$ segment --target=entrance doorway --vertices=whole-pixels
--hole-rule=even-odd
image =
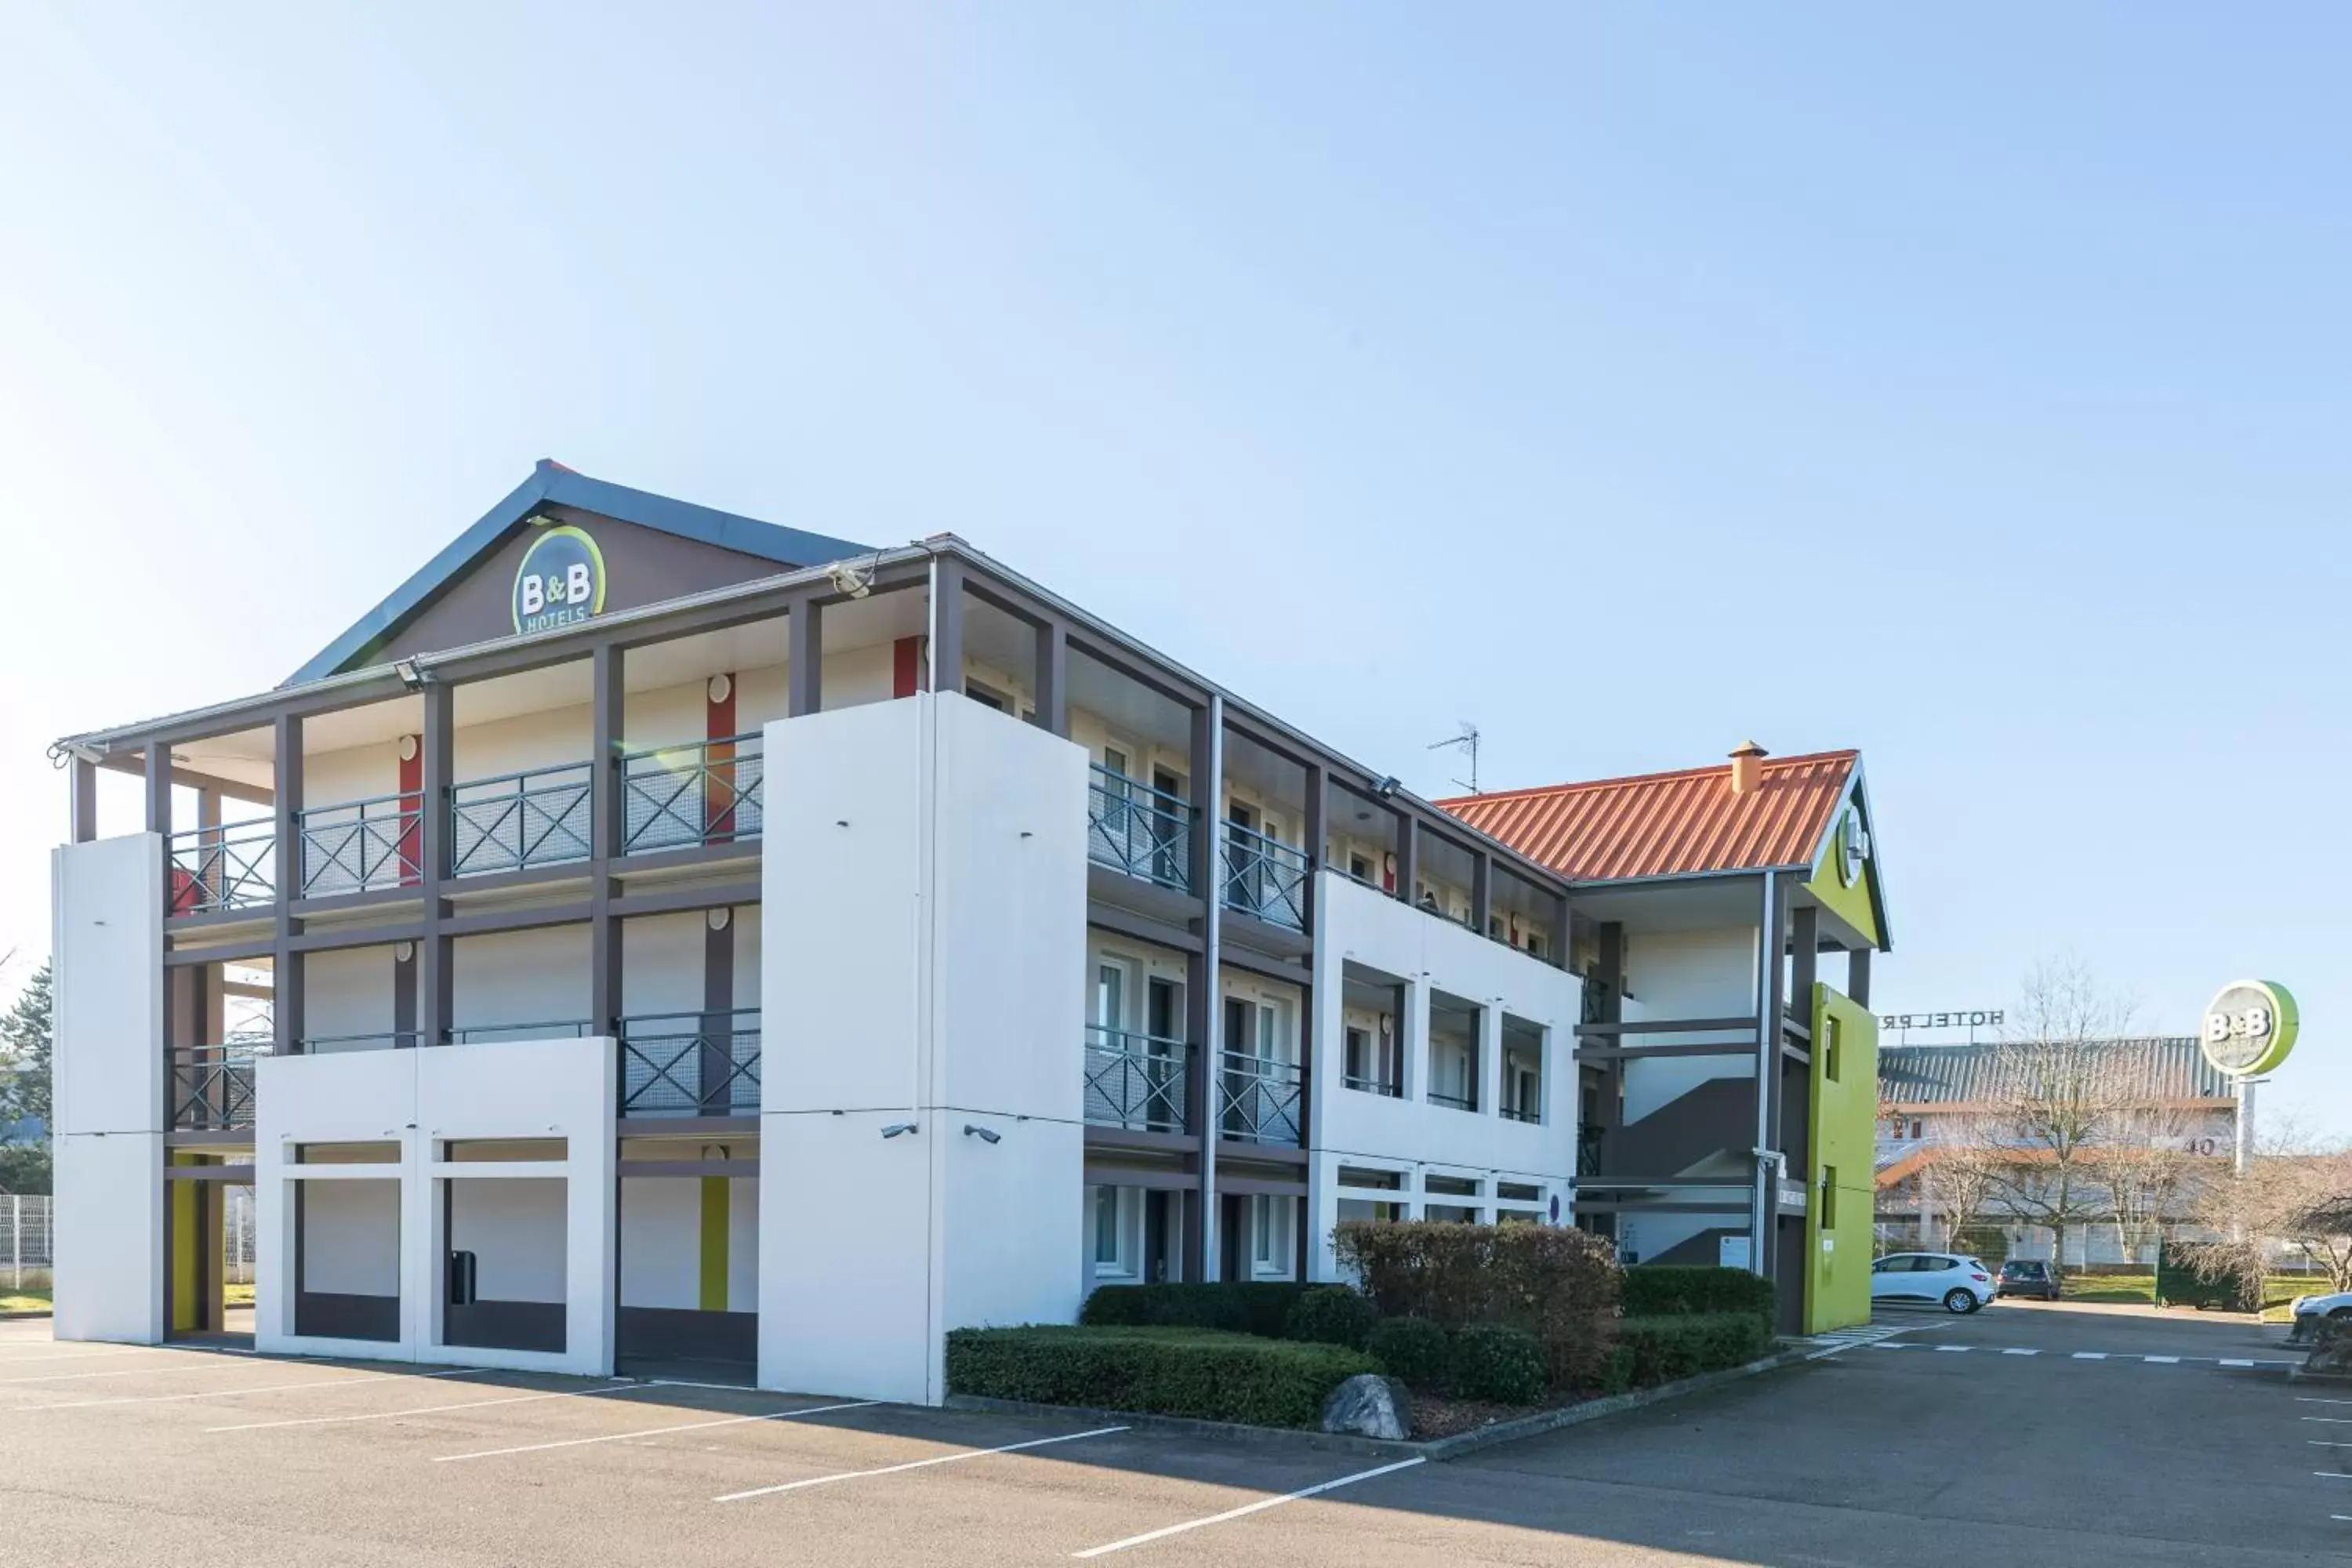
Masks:
[[[256,1213],[251,1180],[228,1180],[215,1162],[175,1166],[166,1192],[166,1237],[165,1320],[167,1339],[174,1342],[226,1343],[236,1348],[251,1348],[254,1333]]]

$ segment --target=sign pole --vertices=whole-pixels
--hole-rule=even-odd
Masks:
[[[2234,1132],[2233,1173],[2241,1177],[2246,1175],[2252,1154],[2256,1079],[2249,1077],[2237,1079],[2234,1085],[2238,1101]]]

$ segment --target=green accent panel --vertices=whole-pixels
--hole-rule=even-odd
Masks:
[[[184,1181],[169,1183],[172,1266],[171,1331],[192,1332],[200,1327],[198,1249],[203,1231],[201,1202],[202,1194],[197,1183]]]
[[[706,1311],[727,1311],[729,1305],[730,1184],[727,1177],[706,1177],[701,1179],[700,1209],[700,1260],[699,1307]]]
[[[1875,1190],[1874,1169],[1877,1110],[1877,1024],[1873,1014],[1827,984],[1816,982],[1811,1010],[1811,1103],[1809,1111],[1810,1183],[1806,1219],[1805,1331],[1811,1334],[1869,1321]],[[1834,1171],[1834,1192],[1828,1183]]]
[[[1877,866],[1874,855],[1865,857],[1860,873],[1850,885],[1842,877],[1848,813],[1841,811],[1838,826],[1829,835],[1827,845],[1811,879],[1803,887],[1822,906],[1864,935],[1874,949],[1884,947],[1884,934],[1879,928],[1873,894],[1877,883]]]

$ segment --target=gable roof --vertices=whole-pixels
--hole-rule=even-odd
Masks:
[[[524,481],[284,683],[298,685],[364,664],[400,628],[427,608],[475,563],[542,507],[562,505],[793,567],[805,567],[872,552],[869,546],[740,516],[591,478],[544,458]]]
[[[1772,869],[1811,872],[1860,773],[1858,752],[1844,750],[1762,761],[1759,787],[1743,795],[1732,793],[1729,764],[1591,782],[1545,786],[1442,800],[1433,804],[1577,882],[1608,882]]]
[[[1881,1099],[1908,1107],[1958,1106],[1994,1101],[2009,1091],[2035,1059],[2035,1047],[2029,1043],[1979,1042],[1968,1044],[1880,1047],[1877,1056]],[[2092,1068],[2105,1087],[2135,1103],[2229,1102],[2234,1094],[2228,1078],[2206,1060],[2196,1037],[2140,1037],[2085,1041],[2095,1049]]]

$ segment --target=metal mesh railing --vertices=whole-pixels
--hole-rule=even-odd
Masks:
[[[1223,847],[1223,903],[1270,923],[1304,931],[1308,858],[1303,851],[1237,824],[1226,823]]]
[[[255,1123],[255,1059],[270,1052],[271,1041],[262,1038],[233,1038],[221,1045],[173,1047],[167,1052],[173,1129],[182,1131],[236,1131],[250,1129]]]
[[[756,1009],[638,1016],[621,1020],[619,1112],[623,1117],[723,1115],[756,1112],[760,1103],[761,1013]]]
[[[1097,763],[1092,766],[1088,797],[1088,855],[1096,862],[1180,891],[1192,890],[1192,807],[1185,801]]]
[[[631,753],[622,758],[624,854],[681,847],[731,843],[759,837],[761,831],[763,760],[760,735],[747,734]]]
[[[1271,1060],[1229,1050],[1223,1053],[1219,1075],[1220,1131],[1224,1138],[1296,1146],[1303,1144],[1304,1071],[1298,1064]]]
[[[1191,1047],[1181,1041],[1089,1025],[1085,1042],[1084,1116],[1088,1123],[1136,1131],[1179,1132],[1186,1131],[1186,1086]]]
[[[302,862],[298,897],[313,898],[414,885],[421,880],[422,793],[403,793],[303,810],[298,817]]]
[[[454,877],[587,860],[592,853],[592,764],[582,763],[466,782],[451,787],[449,803],[452,834],[450,871]]]
[[[171,835],[166,895],[168,914],[176,915],[268,905],[277,898],[276,829],[273,818],[261,818],[217,826],[189,829]]]

